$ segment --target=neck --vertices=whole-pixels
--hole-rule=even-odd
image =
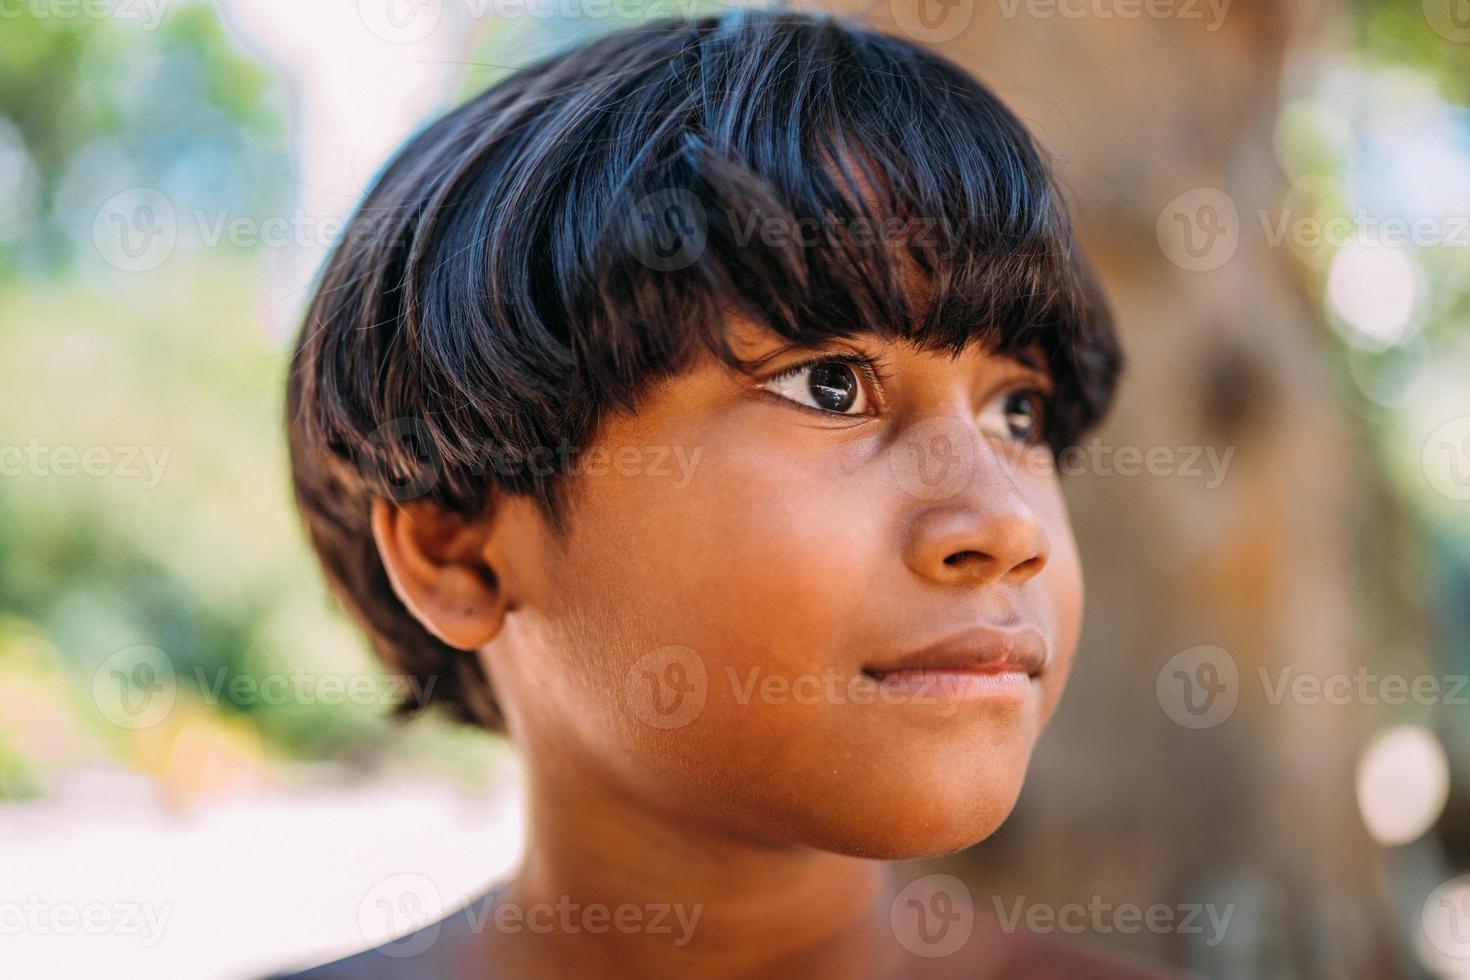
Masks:
[[[584,779],[556,781],[532,777],[527,788],[532,817],[526,853],[518,878],[507,887],[501,900],[529,917],[532,907],[550,928],[488,929],[485,948],[500,976],[631,974],[650,977],[800,975],[807,979],[874,975],[893,962],[896,948],[888,925],[889,877],[885,864],[794,845],[772,845],[680,819]]]

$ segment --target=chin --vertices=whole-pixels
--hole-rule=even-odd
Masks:
[[[617,758],[642,760],[629,772],[629,781],[646,781],[650,772],[660,772],[661,798],[674,799],[697,789],[689,814],[708,826],[721,826],[741,836],[779,846],[806,846],[839,854],[883,860],[926,858],[962,850],[992,835],[1015,808],[1042,723],[1040,712],[986,709],[947,713],[866,706],[814,714],[791,708],[763,712],[733,711],[723,717],[710,710],[677,738],[648,743],[617,754]]]
[[[976,765],[957,765],[947,770],[930,766],[916,766],[885,779],[874,778],[855,792],[810,799],[799,839],[810,846],[846,855],[885,860],[903,860],[933,857],[965,849],[991,836],[1011,814],[1019,797],[1029,759],[1029,752],[1018,758],[993,755]]]

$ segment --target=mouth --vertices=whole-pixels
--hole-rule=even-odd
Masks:
[[[983,627],[957,633],[889,662],[863,667],[863,673],[888,688],[899,690],[925,690],[961,699],[986,696],[1024,696],[1034,689],[1049,659],[1049,646],[1044,635],[1034,627],[1012,628]]]

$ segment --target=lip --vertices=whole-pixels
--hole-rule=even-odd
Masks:
[[[1049,645],[1040,630],[1029,626],[1003,628],[986,626],[958,632],[888,663],[866,666],[862,672],[878,680],[891,679],[895,680],[933,674],[1024,675],[1029,678],[1036,678],[1045,667],[1049,658]]]

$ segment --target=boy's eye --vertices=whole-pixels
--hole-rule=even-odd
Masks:
[[[845,415],[863,415],[869,411],[869,399],[861,369],[848,361],[831,359],[798,366],[767,381],[763,386],[805,407]]]
[[[1046,396],[1038,390],[1016,390],[999,395],[986,406],[981,415],[981,427],[986,431],[1004,438],[1008,438],[1027,443],[1039,442],[1042,433],[1046,403]]]

